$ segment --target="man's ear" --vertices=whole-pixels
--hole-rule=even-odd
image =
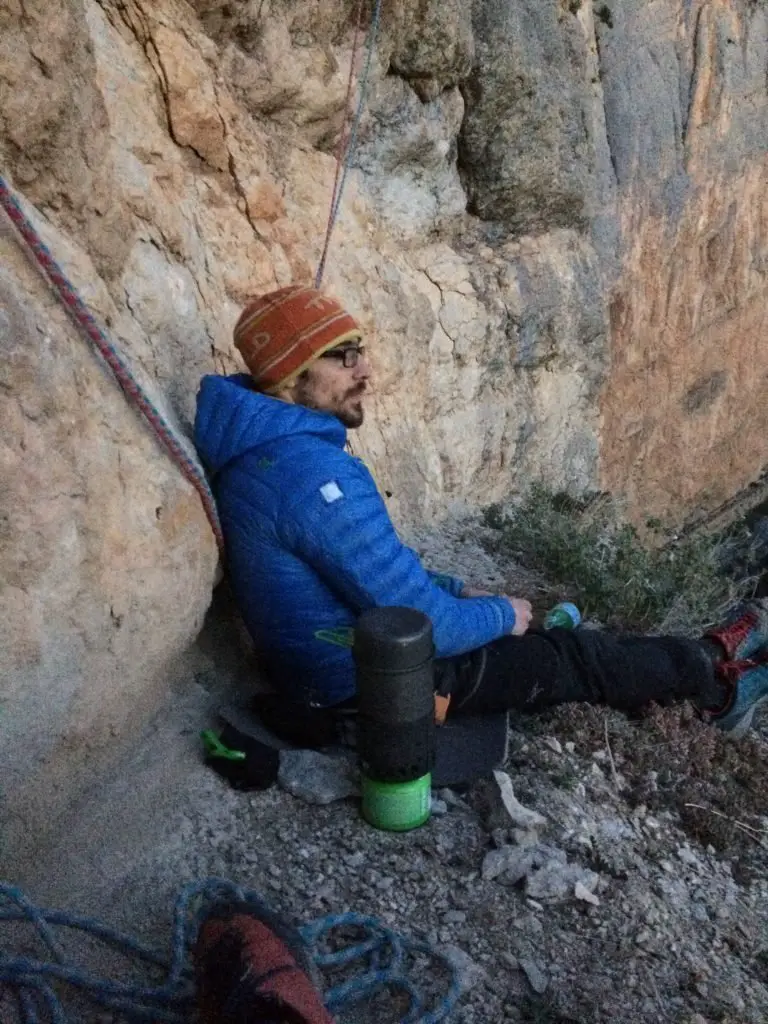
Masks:
[[[272,396],[293,404],[302,404],[300,398],[300,389],[306,382],[309,378],[310,372],[308,367],[302,371],[291,384],[283,386],[272,392]]]
[[[281,387],[275,390],[271,393],[273,397],[292,404],[295,404],[295,392],[296,382],[294,382],[290,385]]]

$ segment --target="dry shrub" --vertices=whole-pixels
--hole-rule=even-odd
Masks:
[[[704,721],[688,703],[671,707],[652,706],[635,720],[603,708],[584,705],[566,705],[551,712],[550,725],[559,737],[573,738],[580,746],[603,747],[605,743],[605,719],[609,716],[611,749],[629,786],[628,797],[635,805],[644,804],[650,809],[671,809],[677,812],[686,831],[705,846],[711,844],[718,852],[750,862],[768,861],[765,795],[768,791],[768,751],[757,736],[751,735],[739,741],[732,740]]]

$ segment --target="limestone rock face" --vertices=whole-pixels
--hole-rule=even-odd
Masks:
[[[468,110],[461,137],[461,151],[471,209],[484,220],[500,221],[517,234],[538,234],[561,227],[585,228],[590,211],[594,179],[594,146],[590,136],[589,37],[576,17],[563,15],[562,5],[531,0],[489,0],[474,5],[478,49],[476,65],[466,84]]]
[[[199,630],[208,604],[216,559],[198,496],[178,473],[137,418],[4,230],[0,235],[0,432],[2,587],[0,591],[0,648],[2,659],[3,790],[20,777],[42,773],[46,807],[66,791],[93,749],[109,744],[136,727],[155,705],[163,678],[181,658]]]
[[[472,69],[475,56],[475,48],[472,27],[472,5],[458,0],[428,0],[417,5],[404,5],[402,22],[390,60],[392,70],[406,79],[425,103],[435,100],[444,89],[458,85],[467,78]]]
[[[611,24],[598,25],[605,100],[607,135],[619,189],[618,224],[622,245],[620,274],[610,295],[610,374],[603,392],[602,478],[609,488],[625,491],[634,507],[663,517],[718,505],[759,475],[766,463],[765,432],[768,420],[764,397],[768,368],[766,283],[768,272],[768,125],[768,9],[763,5],[716,2],[661,6],[651,21],[641,1],[617,5]]]
[[[678,518],[723,500],[758,476],[768,457],[765,352],[768,201],[766,182],[768,8],[739,0],[620,0],[596,4],[561,0],[387,0],[371,65],[370,90],[325,280],[366,328],[377,376],[368,420],[352,443],[369,460],[399,522],[437,515],[453,500],[482,503],[506,496],[532,478],[575,490],[598,486],[628,494],[634,514]],[[249,294],[312,278],[322,249],[355,33],[354,0],[23,0],[0,7],[0,168],[77,287],[144,384],[187,434],[201,375],[241,369],[230,336],[241,305]],[[2,739],[11,809],[23,806],[21,779],[63,789],[87,777],[88,757],[125,738],[176,678],[209,601],[218,555],[197,496],[164,454],[25,257],[12,230],[0,216],[0,457],[2,461]],[[360,49],[354,70],[359,81],[366,57]]]

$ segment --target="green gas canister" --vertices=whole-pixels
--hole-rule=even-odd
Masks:
[[[367,610],[357,621],[353,649],[357,678],[358,700],[358,752],[361,772],[362,815],[372,826],[389,831],[406,831],[424,824],[430,816],[431,776],[435,753],[433,634],[430,618],[416,610],[399,606]]]

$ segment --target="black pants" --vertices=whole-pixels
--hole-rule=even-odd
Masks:
[[[534,711],[567,702],[602,703],[621,710],[635,710],[651,702],[665,703],[684,698],[694,699],[701,707],[718,707],[722,702],[722,688],[715,678],[713,660],[702,642],[681,638],[620,635],[584,629],[575,630],[553,629],[546,631],[531,630],[522,637],[506,636],[462,657],[437,662],[436,671],[438,690],[451,693],[451,712],[481,713],[509,710]]]
[[[685,638],[619,635],[584,629],[575,630],[552,629],[547,631],[531,630],[521,637],[507,636],[459,657],[435,662],[435,686],[438,693],[451,696],[449,715],[494,713],[512,710],[534,712],[567,702],[603,704],[628,712],[653,702],[664,704],[688,698],[702,708],[722,708],[728,689],[716,679],[711,646]],[[300,746],[319,747],[344,741],[356,716],[356,697],[335,707],[323,709],[288,703],[278,693],[257,698],[253,703],[265,724],[281,737]]]

